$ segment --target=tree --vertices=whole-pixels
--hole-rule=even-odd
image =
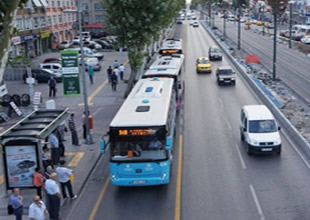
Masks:
[[[185,4],[184,0],[154,0],[150,1],[134,0],[105,0],[106,11],[109,24],[112,28],[112,32],[116,35],[121,46],[126,46],[128,50],[129,63],[132,71],[129,79],[127,88],[125,93],[125,97],[128,95],[132,88],[139,68],[142,64],[145,56],[145,47],[151,43],[152,38],[157,36],[161,29],[162,29],[172,22],[173,18],[176,17],[177,13]]]
[[[1,0],[0,3],[0,81],[2,81],[6,65],[8,61],[8,58],[10,43],[11,36],[14,29],[14,18],[16,14],[17,10],[20,5],[20,8],[23,4],[27,2],[27,0]]]

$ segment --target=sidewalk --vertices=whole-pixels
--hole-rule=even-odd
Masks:
[[[67,132],[64,143],[66,147],[66,158],[61,158],[66,160],[66,165],[73,170],[75,177],[73,184],[73,190],[75,194],[79,195],[83,186],[87,180],[91,171],[100,155],[100,151],[99,142],[102,135],[106,133],[110,123],[123,101],[123,97],[127,84],[120,82],[117,87],[117,91],[112,91],[110,85],[107,81],[106,70],[110,64],[112,66],[114,60],[118,60],[121,64],[127,60],[127,53],[111,52],[104,52],[104,60],[102,64],[103,69],[99,72],[95,72],[93,85],[89,84],[88,75],[86,79],[88,98],[93,97],[89,101],[90,112],[93,117],[94,125],[94,129],[92,129],[92,136],[94,144],[88,145],[84,144],[82,137],[82,126],[81,117],[84,111],[83,100],[83,96],[77,97],[64,97],[62,94],[62,85],[58,85],[58,93],[55,99],[57,108],[62,108],[69,107],[71,112],[75,112],[75,121],[81,146],[72,146],[70,132]],[[14,215],[8,216],[6,209],[8,202],[8,194],[6,194],[5,185],[0,183],[0,220],[15,219]],[[20,81],[8,81],[7,84],[10,94],[15,94],[28,93],[28,86]],[[21,194],[24,198],[24,219],[27,219],[28,208],[32,201],[36,191],[31,189],[22,189]],[[44,103],[49,99],[47,85],[43,83],[35,86],[35,91],[41,91]],[[61,201],[61,213],[65,213],[71,208],[73,203],[79,199],[75,200],[69,200]],[[130,72],[129,65],[125,65],[125,70],[124,79],[128,79]],[[48,56],[52,57],[59,54],[52,52],[51,54],[40,57],[41,60]],[[8,124],[0,124],[5,130],[12,121],[9,121]],[[0,172],[0,179],[3,175],[3,167]],[[0,160],[1,168],[3,165],[2,156]],[[44,107],[45,103],[40,106]],[[44,195],[43,200],[45,201]]]

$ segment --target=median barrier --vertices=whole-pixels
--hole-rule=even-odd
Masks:
[[[307,141],[292,124],[279,109],[272,99],[266,94],[264,92],[260,87],[264,85],[261,84],[260,86],[251,78],[252,74],[245,72],[246,68],[241,65],[230,53],[227,49],[227,46],[218,39],[205,23],[201,24],[210,35],[217,43],[222,49],[226,55],[233,64],[237,70],[238,70],[242,77],[247,83],[251,88],[252,90],[262,102],[264,104],[269,108],[274,115],[278,122],[285,131],[285,135],[293,144],[297,146],[310,158],[310,145]]]

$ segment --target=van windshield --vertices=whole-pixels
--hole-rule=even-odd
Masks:
[[[249,122],[249,132],[252,133],[264,133],[275,132],[277,131],[276,124],[274,120],[252,120],[250,121]]]

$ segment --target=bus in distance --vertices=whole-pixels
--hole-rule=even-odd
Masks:
[[[159,51],[159,54],[163,55],[168,54],[183,54],[182,45],[182,39],[167,39],[163,41],[163,45],[161,47]]]

